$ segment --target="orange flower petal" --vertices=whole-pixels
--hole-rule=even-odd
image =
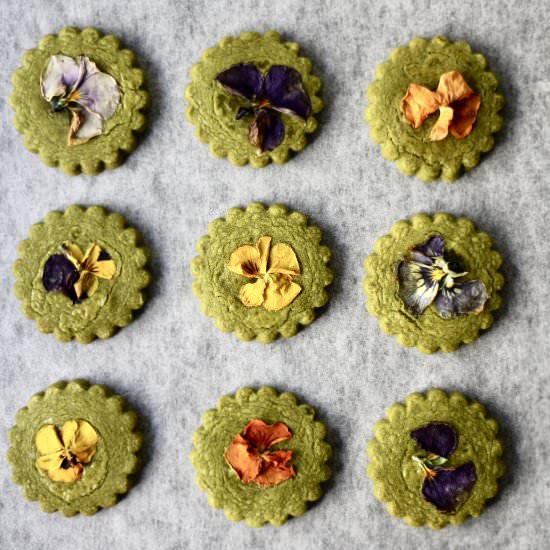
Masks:
[[[400,106],[404,121],[413,126],[413,128],[418,128],[428,116],[436,111],[439,107],[439,102],[436,94],[425,87],[414,83],[409,85],[405,95],[401,101]]]
[[[271,487],[276,485],[293,477],[294,477],[295,473],[293,466],[287,464],[292,458],[292,450],[277,450],[272,452],[261,454],[263,460],[264,460],[261,471],[255,480],[258,485],[266,487]]]
[[[259,474],[262,466],[262,461],[257,451],[250,445],[248,441],[238,434],[233,439],[230,445],[224,452],[224,459],[237,475],[242,482],[249,483],[255,480]]]
[[[449,127],[450,132],[455,138],[460,139],[467,137],[471,132],[476,119],[480,107],[481,99],[478,94],[472,94],[472,95],[462,100],[456,102],[452,105],[454,113],[453,119]]]
[[[432,128],[430,135],[430,141],[436,141],[443,140],[448,134],[449,130],[449,126],[453,118],[454,113],[452,108],[445,106],[440,106],[440,115],[434,126]]]
[[[436,94],[441,105],[447,106],[456,101],[461,100],[473,94],[473,90],[469,87],[461,73],[455,70],[444,73],[440,78]]]
[[[292,438],[292,434],[289,429],[284,423],[280,422],[270,425],[258,419],[252,419],[244,428],[242,433],[245,439],[261,452],[268,449],[275,444]]]

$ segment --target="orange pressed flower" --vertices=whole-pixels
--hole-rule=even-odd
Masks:
[[[295,476],[294,467],[288,464],[292,457],[292,450],[269,450],[273,445],[292,438],[292,434],[286,425],[280,422],[270,425],[258,419],[252,419],[244,428],[242,432],[235,436],[224,454],[224,459],[244,484],[253,483],[263,487],[272,487],[288,479]]]
[[[439,110],[439,117],[430,134],[430,140],[437,141],[444,139],[450,133],[457,139],[462,139],[470,134],[475,123],[481,100],[480,95],[470,88],[463,77],[457,70],[444,73],[440,78],[437,89],[434,93],[426,87],[416,84],[410,84],[405,95],[401,100],[400,107],[403,114],[404,121],[415,128],[419,127],[429,115]]]

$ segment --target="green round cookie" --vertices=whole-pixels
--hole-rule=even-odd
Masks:
[[[414,38],[407,46],[393,49],[388,60],[377,67],[374,80],[367,88],[368,105],[365,111],[365,117],[369,124],[371,139],[380,145],[382,154],[388,160],[395,161],[399,170],[407,175],[415,175],[426,182],[440,178],[446,181],[453,181],[461,175],[463,169],[470,170],[479,163],[481,153],[487,153],[494,145],[493,133],[501,129],[502,119],[498,112],[503,106],[503,96],[496,92],[498,84],[496,76],[487,69],[487,62],[483,54],[473,53],[466,42],[449,42],[447,38],[439,36],[429,40]],[[481,96],[481,105],[471,134],[460,140],[450,135],[440,141],[430,141],[429,134],[438,117],[437,112],[429,116],[420,127],[415,129],[404,121],[400,108],[400,102],[410,84],[415,83],[435,91],[442,74],[454,70],[459,71],[471,88]]]
[[[224,332],[234,332],[238,339],[246,341],[255,339],[266,344],[281,336],[287,338],[295,335],[300,325],[309,325],[315,319],[315,309],[327,304],[328,296],[325,287],[332,283],[333,273],[327,265],[331,255],[330,250],[321,243],[321,233],[318,227],[308,225],[306,216],[297,212],[289,212],[285,206],[272,205],[267,208],[259,203],[252,203],[244,210],[232,207],[224,217],[213,221],[208,228],[209,235],[201,238],[196,245],[200,255],[192,260],[191,270],[194,277],[193,292],[200,300],[202,311],[208,316],[214,318],[217,327]],[[264,307],[247,307],[240,299],[240,288],[252,280],[231,272],[227,266],[232,253],[243,245],[255,245],[262,236],[271,236],[273,245],[284,243],[292,247],[297,257],[301,273],[292,280],[301,287],[301,292],[289,305],[277,311],[269,311]]]
[[[396,517],[402,517],[407,524],[415,527],[425,525],[433,529],[439,529],[450,523],[454,525],[462,524],[469,516],[477,517],[482,511],[487,500],[495,496],[498,490],[497,479],[503,475],[505,468],[501,458],[503,450],[501,439],[497,436],[498,426],[494,419],[487,418],[485,409],[479,402],[470,402],[461,394],[455,392],[448,394],[439,389],[431,389],[426,394],[414,393],[406,397],[404,404],[397,403],[387,409],[386,418],[376,423],[373,430],[374,436],[367,446],[368,463],[367,474],[373,481],[373,490],[376,497],[385,504],[389,513]],[[450,513],[440,511],[434,504],[423,497],[422,490],[425,476],[412,457],[427,454],[412,437],[410,433],[432,423],[446,423],[453,427],[457,436],[457,445],[442,468],[457,468],[468,463],[473,463],[476,479],[471,488],[462,495],[457,509]]]
[[[43,163],[49,166],[57,166],[68,175],[75,175],[81,172],[91,175],[98,174],[106,168],[111,169],[120,165],[137,144],[135,133],[143,130],[146,122],[143,112],[149,101],[149,94],[143,89],[144,72],[135,66],[135,54],[127,49],[120,49],[119,39],[111,35],[103,36],[94,27],[81,30],[66,26],[56,35],[47,35],[40,40],[38,47],[24,52],[22,66],[12,74],[13,90],[8,100],[15,112],[14,126],[24,137],[24,145],[31,152],[38,153]],[[99,70],[112,76],[118,85],[120,93],[120,102],[114,115],[103,123],[103,133],[80,145],[68,146],[67,141],[71,118],[66,111],[52,112],[49,103],[42,97],[40,85],[41,74],[48,59],[55,54],[62,54],[77,60],[80,55],[85,55],[96,64]]]
[[[319,78],[311,74],[312,64],[309,59],[299,56],[299,45],[293,42],[283,42],[280,35],[273,30],[262,35],[254,32],[243,32],[237,37],[227,37],[222,39],[217,46],[206,50],[202,55],[200,62],[192,66],[190,71],[191,83],[186,87],[185,98],[188,103],[186,114],[189,121],[196,126],[196,134],[201,141],[209,144],[211,155],[217,158],[227,157],[233,165],[242,166],[249,162],[255,167],[265,167],[271,160],[277,163],[285,163],[288,159],[290,151],[298,152],[307,145],[307,134],[316,131],[317,123],[314,115],[321,111],[324,103],[317,95],[321,86]],[[303,87],[311,101],[311,113],[305,121],[288,114],[279,114],[285,129],[283,141],[271,151],[261,152],[248,141],[248,129],[250,121],[247,117],[236,121],[237,109],[245,104],[242,99],[228,94],[215,79],[218,74],[234,65],[243,63],[252,64],[264,75],[272,65],[283,65],[295,69],[300,75]]]
[[[127,409],[122,397],[114,394],[102,385],[91,385],[81,379],[68,382],[60,381],[50,386],[44,391],[31,397],[27,405],[16,413],[16,425],[11,428],[8,435],[11,445],[7,453],[7,459],[12,468],[12,478],[15,483],[22,486],[24,496],[29,500],[38,502],[44,512],[58,512],[67,517],[80,513],[87,515],[95,514],[99,508],[112,507],[117,501],[117,495],[126,493],[130,486],[129,476],[137,471],[140,465],[137,453],[142,445],[142,434],[136,430],[137,416],[135,412]],[[73,483],[52,481],[46,472],[37,466],[36,462],[40,455],[35,443],[35,438],[39,429],[46,425],[54,425],[60,430],[64,423],[71,420],[84,420],[92,426],[98,435],[96,451],[89,463],[85,465],[81,477]]]
[[[90,343],[95,337],[110,338],[117,328],[127,326],[133,320],[133,311],[142,308],[145,298],[142,290],[150,283],[150,273],[145,269],[148,259],[148,250],[138,245],[140,236],[136,229],[126,227],[125,219],[119,214],[108,212],[100,206],[92,206],[85,209],[78,206],[70,206],[63,212],[52,211],[45,217],[44,221],[33,225],[29,231],[29,238],[19,243],[18,250],[19,257],[14,263],[12,269],[16,279],[14,290],[16,297],[22,301],[22,310],[27,318],[35,320],[40,331],[46,333],[53,333],[58,340],[65,342],[75,338],[81,343]],[[100,278],[97,290],[91,297],[84,297],[79,303],[75,303],[66,295],[60,292],[48,292],[43,283],[44,266],[51,256],[59,253],[64,242],[74,243],[84,251],[94,242],[115,262],[116,272],[110,280]]]
[[[465,218],[455,218],[445,213],[438,213],[431,217],[425,214],[416,214],[408,220],[402,220],[391,226],[390,233],[375,241],[374,250],[364,261],[366,276],[363,282],[363,290],[367,297],[367,311],[379,319],[379,326],[384,333],[395,336],[399,344],[406,347],[416,346],[422,353],[430,353],[440,350],[452,353],[459,345],[473,342],[479,336],[479,331],[488,329],[493,323],[492,312],[501,306],[501,298],[498,292],[503,287],[504,277],[497,271],[503,261],[500,254],[492,249],[492,241],[486,233],[477,231],[471,221]],[[487,290],[488,298],[481,313],[457,316],[451,319],[442,319],[431,304],[417,319],[407,311],[398,295],[397,265],[410,249],[421,244],[431,235],[441,235],[445,241],[445,253],[458,261],[463,271],[467,272],[467,280],[476,279],[483,282]]]
[[[259,527],[268,522],[279,527],[291,516],[301,516],[307,509],[307,501],[317,501],[322,495],[321,483],[329,479],[331,472],[326,463],[331,455],[331,447],[325,440],[326,429],[323,423],[314,420],[314,410],[306,404],[297,404],[296,396],[287,392],[279,394],[272,388],[264,387],[256,391],[249,388],[240,388],[234,396],[225,396],[219,399],[216,409],[209,410],[203,414],[202,425],[193,435],[194,447],[189,458],[196,471],[198,486],[208,494],[208,504],[215,508],[223,508],[226,518],[235,521],[244,520],[250,527]],[[224,460],[224,453],[234,437],[242,431],[244,426],[252,419],[259,419],[269,424],[283,422],[291,430],[292,438],[276,445],[276,449],[292,450],[292,465],[295,471],[295,476],[272,487],[261,487],[254,483],[244,484]]]

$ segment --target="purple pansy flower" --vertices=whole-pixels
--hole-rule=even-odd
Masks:
[[[120,100],[120,94],[117,83],[113,77],[99,71],[96,66],[88,57],[81,55],[78,63],[73,59],[64,55],[53,55],[48,60],[41,75],[41,94],[50,103],[53,113],[67,109],[71,112],[72,117],[68,139],[68,145],[79,145],[102,133],[103,121],[114,115]]]
[[[272,150],[282,142],[284,135],[284,125],[276,112],[287,114],[305,120],[311,114],[311,104],[309,96],[304,90],[301,77],[297,70],[283,65],[272,65],[264,77],[256,67],[250,64],[243,63],[232,66],[217,75],[216,79],[228,93],[246,100],[247,104],[239,108],[236,114],[237,121],[248,116],[255,116],[249,127],[248,137],[251,144],[264,152]]]
[[[418,465],[424,474],[421,490],[422,495],[425,500],[433,505],[441,512],[449,514],[454,513],[467,499],[477,479],[475,467],[472,461],[456,467],[442,468],[456,448],[458,441],[458,436],[454,427],[448,423],[440,422],[433,422],[411,432],[410,435],[421,448],[429,453],[427,457],[412,456],[413,461]]]
[[[477,280],[472,280],[464,282],[456,282],[456,279],[465,276],[468,272],[462,272],[458,262],[448,261],[444,258],[444,241],[443,237],[436,235],[430,237],[421,245],[410,250],[410,257],[399,262],[397,269],[397,274],[399,286],[398,295],[409,313],[416,317],[423,313],[428,306],[433,303],[438,315],[444,319],[450,319],[460,315],[481,313],[488,298],[488,294],[484,282]]]
[[[43,285],[46,290],[50,292],[61,292],[70,298],[75,303],[78,301],[74,290],[74,285],[78,280],[80,275],[74,264],[63,254],[54,254],[48,258],[44,266],[42,280]]]

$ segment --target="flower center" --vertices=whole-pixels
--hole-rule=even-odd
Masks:
[[[268,99],[264,99],[266,98],[262,99],[255,104],[256,108],[260,109],[261,108],[265,107],[269,107],[271,104]]]

